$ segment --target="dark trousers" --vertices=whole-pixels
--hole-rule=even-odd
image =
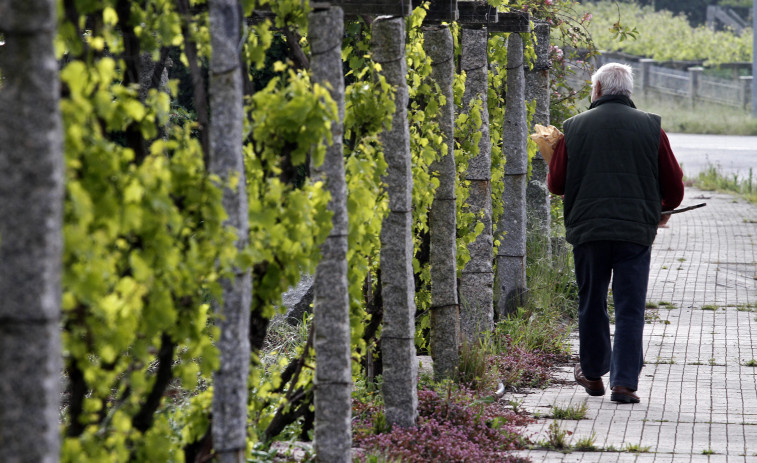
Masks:
[[[610,371],[610,387],[624,386],[636,391],[643,362],[643,350],[642,341],[644,324],[645,304],[649,272],[651,247],[623,241],[594,241],[574,247],[574,256],[576,275],[579,291],[579,349],[581,368],[588,378],[598,378]],[[607,298],[611,275],[615,317],[615,329],[614,342],[611,346]]]

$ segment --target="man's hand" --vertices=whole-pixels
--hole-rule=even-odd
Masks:
[[[667,224],[671,216],[671,214],[662,214],[658,224],[658,228],[668,228]]]

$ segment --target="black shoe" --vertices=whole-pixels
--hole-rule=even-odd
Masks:
[[[616,386],[612,388],[611,401],[622,403],[639,403],[640,399],[638,395],[630,389],[624,386]]]
[[[577,383],[585,388],[586,392],[591,396],[603,396],[605,393],[605,388],[603,383],[601,379],[595,380],[589,380],[582,372],[580,364],[576,364],[574,368],[574,376]]]

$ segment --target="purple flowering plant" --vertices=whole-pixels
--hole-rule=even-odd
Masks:
[[[432,461],[457,462],[518,462],[527,460],[511,455],[506,452],[522,448],[527,442],[519,428],[532,421],[528,417],[516,414],[497,402],[477,400],[472,391],[449,384],[444,396],[432,389],[423,388],[418,391],[418,425],[412,428],[396,428],[377,434],[371,432],[376,429],[375,421],[384,419],[379,406],[368,406],[364,403],[356,404],[353,428],[353,443],[367,454],[380,453],[389,461],[399,461],[413,463],[423,463]],[[364,461],[359,456],[357,461]]]

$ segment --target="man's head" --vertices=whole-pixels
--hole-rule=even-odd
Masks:
[[[608,63],[599,68],[592,76],[591,80],[592,82],[591,101],[593,102],[600,97],[606,95],[617,95],[630,96],[633,89],[633,80],[632,67],[618,63]]]

